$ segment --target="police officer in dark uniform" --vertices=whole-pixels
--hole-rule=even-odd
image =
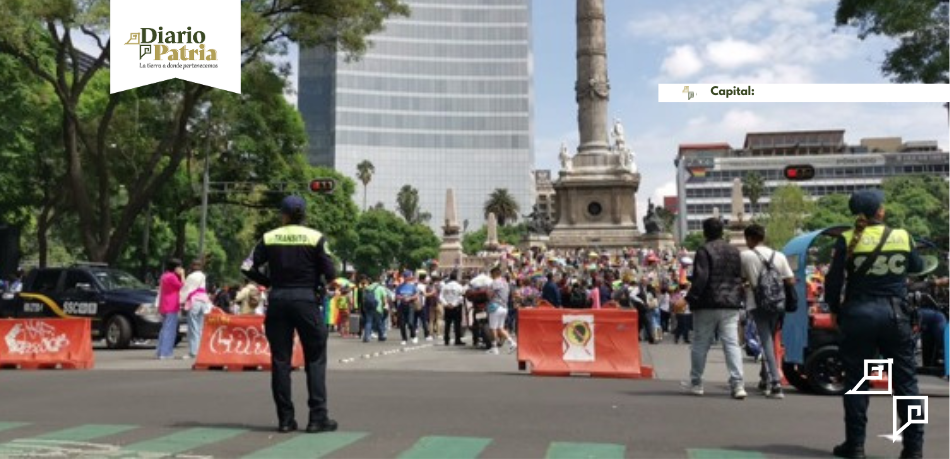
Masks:
[[[303,226],[306,204],[300,196],[288,196],[282,201],[280,209],[283,226],[267,233],[256,247],[250,259],[245,261],[242,271],[248,278],[271,289],[268,296],[268,305],[264,325],[272,356],[271,384],[279,422],[278,432],[285,433],[297,430],[291,394],[291,363],[295,329],[303,348],[308,389],[309,421],[305,431],[312,433],[335,431],[338,424],[327,416],[326,368],[328,332],[323,320],[320,306],[323,289],[327,280],[335,278],[335,269],[325,246],[325,238],[320,232]],[[264,265],[269,269],[269,275],[262,272]]]
[[[826,299],[843,335],[840,351],[845,373],[845,386],[851,391],[865,375],[865,359],[894,359],[890,376],[894,396],[918,395],[912,326],[912,314],[907,301],[907,274],[922,271],[923,263],[916,251],[910,234],[904,229],[888,229],[884,224],[884,193],[879,190],[864,190],[852,194],[848,206],[857,219],[854,228],[843,233],[837,242],[832,263],[826,278]],[[865,458],[864,451],[869,395],[846,393],[843,397],[847,440],[834,448],[833,455],[845,458]],[[911,424],[903,433],[903,447],[900,458],[922,458],[923,430],[921,424]],[[902,424],[907,422],[908,405],[919,405],[918,401],[898,401],[898,411]],[[843,286],[845,291],[843,304],[840,298]],[[865,381],[859,390],[868,390]]]

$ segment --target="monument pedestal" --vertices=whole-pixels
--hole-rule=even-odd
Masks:
[[[744,230],[750,224],[746,222],[738,222],[734,223],[730,223],[727,227],[727,239],[730,244],[740,250],[745,250],[747,246],[744,234]]]
[[[606,248],[632,247],[636,245],[639,233],[636,221],[636,206],[635,195],[639,187],[640,175],[619,168],[619,155],[603,154],[587,158],[582,155],[575,156],[575,163],[579,163],[580,169],[561,173],[561,178],[555,185],[558,220],[550,236],[548,247],[562,249],[599,247]],[[584,164],[589,158],[594,164]]]
[[[462,246],[460,240],[457,236],[445,236],[440,248],[439,259],[438,257],[439,266],[443,268],[461,267],[464,263],[464,256]]]
[[[662,232],[660,233],[650,233],[641,235],[639,241],[641,247],[657,250],[675,249],[675,240],[672,234],[667,232]]]
[[[519,248],[524,251],[530,250],[532,248],[539,248],[543,250],[547,248],[550,240],[549,236],[535,234],[531,234],[524,239],[523,238]]]

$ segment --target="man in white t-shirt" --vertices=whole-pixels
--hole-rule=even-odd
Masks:
[[[765,230],[761,225],[753,224],[745,229],[744,233],[747,245],[749,249],[741,253],[741,265],[742,277],[747,285],[746,292],[746,306],[750,316],[755,322],[764,355],[758,388],[769,398],[780,399],[784,398],[781,386],[781,381],[773,338],[785,314],[762,310],[756,307],[754,292],[761,272],[765,269],[765,263],[769,262],[777,271],[786,284],[794,285],[794,275],[784,254],[762,244],[765,238]]]

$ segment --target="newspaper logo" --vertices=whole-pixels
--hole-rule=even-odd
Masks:
[[[241,3],[236,1],[224,2],[195,2],[191,0],[134,1],[128,0],[115,0],[110,3],[110,35],[124,46],[113,46],[110,57],[110,92],[115,93],[175,78],[238,93],[241,85]],[[180,11],[188,11],[189,15],[181,15]]]
[[[929,403],[928,396],[893,396],[893,380],[887,376],[893,374],[893,359],[865,359],[864,364],[864,375],[854,388],[846,392],[846,395],[892,395],[892,433],[879,435],[879,437],[890,439],[894,443],[902,440],[901,433],[913,424],[927,424],[929,417]],[[901,401],[911,402],[915,401],[920,402],[915,404],[906,403],[906,422],[901,423],[900,410]],[[873,381],[883,381],[887,380],[887,389],[874,389],[872,385]],[[870,390],[861,390],[862,385],[867,382]]]
[[[562,333],[563,341],[563,360],[566,362],[591,362],[595,361],[595,350],[594,319],[593,315],[566,315],[562,317],[563,329]]]
[[[688,86],[684,86],[682,93],[687,94],[687,100],[690,100],[695,97],[695,93],[694,92],[689,90],[689,86],[687,85]]]

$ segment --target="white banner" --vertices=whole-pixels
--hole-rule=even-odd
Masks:
[[[110,5],[110,92],[114,93],[175,78],[193,82],[237,93],[241,93],[241,1],[234,0],[111,0]]]
[[[725,83],[721,84],[658,84],[658,102],[698,102],[739,103],[758,102],[827,102],[834,103],[857,102],[928,102],[933,103],[950,101],[950,85],[946,84],[756,84]]]

